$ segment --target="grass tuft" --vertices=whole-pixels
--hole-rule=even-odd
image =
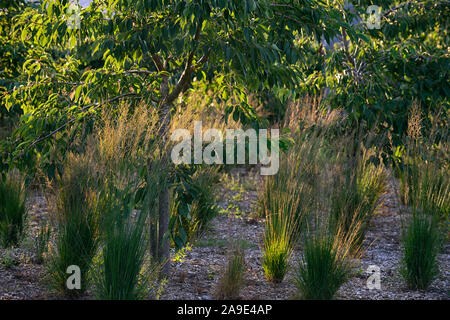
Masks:
[[[282,282],[289,268],[289,264],[295,241],[295,237],[296,229],[295,220],[284,214],[275,214],[273,215],[269,215],[266,221],[266,228],[264,241],[262,265],[267,279],[272,282],[277,283]]]
[[[4,177],[0,176],[0,244],[4,247],[10,247],[18,244],[22,237],[25,225],[26,215],[25,200],[26,202],[25,184],[23,176],[16,171],[9,171]]]
[[[357,246],[361,244],[364,239],[368,225],[380,202],[380,197],[385,190],[386,186],[386,180],[383,166],[371,163],[370,159],[373,154],[373,150],[367,150],[362,147],[362,150],[358,150],[358,157],[354,156],[347,156],[336,165],[336,169],[334,174],[333,191],[331,197],[331,209],[330,230],[343,229],[344,232],[353,232],[352,227],[357,224],[360,226],[354,245]]]
[[[77,156],[69,154],[64,173],[57,181],[56,198],[56,213],[55,217],[56,227],[56,237],[55,246],[50,263],[50,272],[53,285],[57,289],[69,296],[75,296],[83,294],[88,286],[89,274],[93,258],[97,251],[99,227],[99,219],[97,209],[97,195],[95,191],[95,173],[87,156]],[[66,285],[67,276],[67,268],[72,265],[77,265],[81,271],[81,288],[69,290]]]
[[[351,268],[346,259],[336,247],[333,239],[328,236],[319,236],[311,236],[305,243],[303,260],[299,264],[295,279],[295,284],[302,294],[304,299],[325,300],[332,299],[338,290],[348,279],[351,272]]]
[[[437,260],[436,260],[439,248],[439,232],[434,219],[428,215],[415,213],[406,229],[403,239],[404,251],[404,255],[402,261],[401,273],[408,285],[412,289],[427,289],[433,280],[435,279],[439,272]]]

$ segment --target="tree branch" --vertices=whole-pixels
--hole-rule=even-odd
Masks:
[[[391,8],[383,13],[381,16],[381,17],[385,17],[389,15],[389,14],[406,7],[406,8],[411,5],[415,5],[425,7],[428,3],[429,5],[430,1],[417,2],[415,1],[407,1]],[[431,4],[435,5],[433,6],[449,5],[449,2],[447,1],[443,1],[439,2],[431,2]]]
[[[186,90],[185,88],[188,86],[192,72],[196,69],[192,65],[193,58],[198,46],[198,41],[200,37],[201,27],[202,21],[199,21],[194,38],[195,43],[193,48],[189,54],[186,63],[185,67],[182,74],[177,82],[174,89],[167,95],[163,99],[161,105],[166,106],[172,103],[178,96],[182,92]],[[199,63],[201,59],[200,58]]]
[[[206,63],[208,59],[211,52],[211,49],[207,49],[209,50],[199,59],[195,65],[195,66],[192,67],[193,71],[197,70],[200,67]]]
[[[140,74],[138,73],[147,74],[155,74],[155,72],[147,70],[141,69],[134,69],[132,70],[125,70],[124,73],[135,74]]]

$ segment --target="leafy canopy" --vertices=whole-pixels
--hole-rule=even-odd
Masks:
[[[20,108],[22,114],[21,123],[14,136],[15,148],[11,156],[30,162],[37,156],[47,158],[54,143],[63,147],[71,139],[58,133],[92,117],[101,107],[121,99],[139,97],[155,108],[172,105],[181,94],[187,94],[193,79],[206,84],[215,79],[223,99],[231,97],[235,103],[229,107],[229,112],[237,113],[241,120],[257,121],[248,101],[245,88],[252,90],[275,87],[293,90],[299,85],[298,67],[305,62],[304,39],[332,39],[343,27],[354,40],[359,37],[343,19],[342,1],[302,0],[295,1],[215,0],[174,1],[164,0],[95,0],[78,13],[68,0],[44,0],[39,6],[23,4],[20,14],[14,17],[11,30],[3,33],[12,39],[12,45],[22,48],[23,61],[15,63],[19,71],[15,73],[10,86],[2,88],[2,109]]]

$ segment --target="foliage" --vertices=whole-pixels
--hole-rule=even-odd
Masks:
[[[156,114],[142,103],[134,104],[121,103],[115,109],[104,112],[90,134],[83,140],[77,141],[75,147],[81,153],[80,157],[86,160],[91,170],[95,168],[95,173],[90,172],[93,180],[92,191],[95,195],[95,213],[98,219],[99,232],[98,243],[101,249],[99,254],[96,254],[93,272],[94,290],[96,296],[103,299],[139,299],[154,293],[152,281],[157,274],[159,265],[149,259],[150,253],[157,257],[158,253],[152,248],[159,240],[159,234],[148,234],[147,230],[153,230],[150,226],[155,223],[158,207],[156,201],[159,191],[163,187],[167,169],[165,163],[160,161],[160,145],[155,139],[155,133],[158,129]]]
[[[431,131],[429,135],[424,135],[422,131],[424,119],[418,105],[414,105],[411,110],[408,122],[408,134],[404,139],[404,146],[398,153],[395,164],[395,168],[400,180],[400,196],[403,202],[417,212],[428,215],[437,221],[442,237],[449,236],[448,232],[450,205],[450,182],[448,173],[449,169],[448,148],[448,118],[442,119],[442,113],[434,114]],[[432,143],[435,141],[440,141],[437,143]]]
[[[311,222],[312,217],[329,221],[330,237],[342,232],[360,244],[384,187],[383,167],[371,152],[386,151],[386,145],[348,136],[350,130],[389,135],[391,156],[397,161],[404,201],[419,213],[435,217],[443,229],[448,226],[449,197],[448,182],[448,124],[431,137],[437,110],[444,124],[448,116],[449,97],[448,0],[381,0],[374,3],[382,6],[381,29],[368,29],[365,12],[371,1],[320,0],[200,0],[184,1],[162,0],[92,0],[89,7],[80,9],[80,25],[72,29],[69,22],[72,6],[70,0],[45,0],[36,2],[13,0],[0,2],[0,205],[0,234],[15,243],[22,232],[25,214],[23,193],[17,191],[14,200],[5,204],[10,198],[5,174],[13,167],[33,173],[42,169],[49,180],[57,185],[55,224],[56,240],[51,269],[58,287],[64,289],[67,265],[78,264],[82,269],[83,292],[86,288],[89,272],[100,238],[104,247],[98,258],[105,263],[97,287],[99,296],[111,298],[140,298],[146,277],[140,272],[154,269],[155,263],[147,261],[143,241],[147,236],[143,226],[149,226],[150,252],[155,258],[167,259],[169,238],[178,250],[205,228],[216,212],[212,189],[215,173],[203,167],[174,167],[168,163],[167,132],[181,124],[195,102],[202,105],[198,113],[208,114],[208,124],[261,128],[271,125],[285,127],[280,145],[283,151],[279,174],[265,179],[260,202],[260,215],[266,218],[263,265],[268,280],[282,281],[288,269],[290,256],[298,237]],[[340,262],[326,240],[309,239],[310,258],[329,269]],[[409,130],[408,117],[416,105],[419,111],[423,136],[414,140],[414,149],[402,137]],[[36,245],[39,258],[45,246],[49,230],[41,229]],[[424,226],[409,232],[405,239],[414,248],[416,234],[426,234]],[[171,216],[166,210],[163,194],[172,196]],[[305,281],[317,281],[309,273],[307,264],[303,264]],[[307,94],[320,99],[309,108]],[[330,297],[341,281],[331,282]],[[111,275],[118,270],[124,270],[122,275]]]
[[[48,161],[51,145],[67,146],[67,137],[59,133],[66,128],[76,126],[96,114],[99,109],[110,102],[137,97],[144,99],[149,106],[162,107],[172,104],[180,94],[187,94],[194,78],[206,85],[212,79],[220,80],[218,90],[224,98],[233,97],[232,112],[244,120],[253,113],[244,86],[253,89],[296,86],[296,63],[301,63],[303,48],[297,41],[301,34],[330,39],[335,35],[339,27],[350,28],[343,20],[341,11],[330,3],[313,0],[302,3],[285,3],[281,1],[202,1],[156,1],[144,0],[133,3],[126,1],[94,1],[80,12],[80,28],[69,29],[67,21],[70,2],[66,0],[45,0],[39,7],[27,5],[13,18],[13,28],[7,33],[10,38],[23,43],[25,62],[17,62],[23,71],[14,80],[14,84],[5,92],[3,101],[8,110],[17,105],[23,114],[20,127],[14,134],[15,139],[10,159],[33,165],[35,157],[39,155]]]
[[[313,189],[316,188],[317,178],[323,173],[322,168],[325,153],[324,146],[326,143],[320,129],[310,134],[294,134],[295,140],[293,145],[286,154],[282,153],[281,157],[279,170],[277,174],[269,177],[264,181],[264,188],[259,200],[259,210],[266,217],[272,213],[278,213],[291,218],[299,229],[302,227],[309,212],[313,210],[316,203],[316,194]]]
[[[289,264],[295,242],[294,233],[295,235],[297,227],[295,224],[295,220],[281,212],[270,214],[266,217],[262,265],[267,279],[272,282],[277,283],[282,282],[289,268]]]
[[[278,282],[283,279],[288,269],[289,261],[293,248],[302,232],[309,224],[312,217],[320,215],[320,212],[327,210],[327,203],[322,201],[329,174],[328,170],[334,159],[330,157],[330,146],[328,140],[337,123],[335,115],[311,117],[305,115],[310,111],[297,110],[298,105],[292,105],[295,111],[288,109],[285,123],[293,132],[291,133],[293,144],[285,154],[281,154],[281,158],[279,172],[275,175],[267,178],[259,200],[260,210],[266,217],[266,227],[264,241],[263,266],[267,278],[272,281]],[[305,107],[314,109],[313,113],[319,114],[320,107],[315,102],[305,99]],[[299,122],[305,120],[304,125]],[[320,124],[318,118],[322,119]]]
[[[12,248],[7,248],[0,259],[0,266],[1,264],[4,268],[9,269],[20,264],[20,260],[17,256]]]
[[[259,90],[276,86],[294,88],[298,82],[296,78],[297,63],[301,63],[302,46],[296,45],[299,34],[313,34],[317,39],[321,36],[330,39],[339,27],[350,28],[342,19],[342,13],[331,5],[318,0],[288,4],[283,1],[219,1],[215,0],[175,1],[140,0],[134,3],[124,0],[93,1],[79,12],[79,21],[68,21],[73,7],[69,0],[45,0],[38,6],[25,4],[13,19],[13,28],[6,33],[14,41],[23,43],[25,61],[18,63],[22,72],[14,78],[11,87],[5,90],[2,101],[8,112],[18,105],[22,114],[19,126],[2,146],[2,162],[15,163],[32,171],[41,165],[49,178],[55,176],[60,158],[54,158],[54,153],[62,152],[62,158],[73,140],[84,133],[79,131],[97,118],[102,108],[120,100],[138,98],[151,108],[158,109],[161,128],[156,134],[164,141],[170,126],[171,111],[179,96],[188,96],[194,80],[205,87],[214,79],[221,100],[231,100],[225,111],[244,124],[259,126],[253,107],[248,103],[247,90]],[[159,208],[158,245],[164,247],[164,257],[168,254],[167,236],[169,192],[166,187],[160,189],[161,199]]]
[[[173,192],[173,196],[171,212],[171,217],[169,225],[172,241],[174,242],[176,249],[180,249],[196,235],[200,232],[204,231],[209,222],[213,219],[217,212],[214,202],[213,186],[217,179],[217,170],[207,167],[179,167],[176,176],[178,181],[175,185]]]
[[[150,233],[151,252],[154,256],[158,256],[158,251],[155,247],[165,235],[156,228],[158,221],[158,205],[157,200],[159,192],[168,185],[168,175],[170,168],[162,157],[166,154],[168,146],[163,146],[160,140],[156,139],[156,134],[159,130],[158,115],[154,109],[148,109],[142,100],[136,103],[120,103],[113,109],[104,111],[97,122],[86,137],[80,137],[74,144],[74,149],[90,158],[103,183],[98,186],[99,200],[99,212],[107,212],[114,201],[112,190],[120,190],[129,189],[129,195],[134,197],[135,205],[140,206],[150,220]]]
[[[272,282],[277,283],[282,282],[285,276],[289,269],[289,263],[292,249],[291,249],[287,239],[283,238],[271,238],[265,237],[264,251],[262,265],[267,279]]]
[[[280,99],[274,89],[264,89],[257,92],[249,95],[249,101],[250,105],[254,106],[259,116],[263,119],[267,119],[269,123],[278,123],[282,121],[284,117],[286,110],[286,103]]]
[[[405,139],[405,145],[402,155],[397,160],[397,172],[399,173],[401,185],[401,197],[404,203],[413,207],[422,212],[436,217],[440,222],[444,222],[448,220],[450,209],[450,192],[449,194],[450,182],[448,172],[449,168],[448,149],[448,127],[443,131],[439,129],[439,135],[443,138],[439,144],[431,144],[429,140],[434,140],[433,135],[428,138],[422,136],[420,131],[421,125],[421,119],[410,119],[409,129],[409,134]],[[418,123],[412,124],[413,120]],[[418,128],[414,131],[412,127]]]
[[[25,183],[24,177],[15,170],[11,170],[4,176],[0,176],[0,244],[5,247],[16,245],[22,237],[25,225],[27,215],[25,205],[26,198]]]
[[[404,254],[401,266],[401,273],[411,289],[426,289],[439,273],[437,256],[441,239],[441,230],[448,234],[448,217],[450,205],[448,166],[448,119],[440,120],[440,114],[434,114],[431,132],[427,135],[423,134],[424,120],[425,120],[417,102],[412,107],[409,114],[407,135],[404,139],[404,147],[396,160],[397,170],[400,176],[401,188],[401,197],[412,213],[412,216],[406,215],[407,221],[403,231],[403,246]],[[443,139],[435,139],[438,134]],[[432,141],[439,141],[439,143],[432,143]]]
[[[348,113],[353,127],[364,122],[370,125],[375,124],[378,131],[383,132],[389,131],[392,135],[393,143],[398,146],[407,129],[408,109],[413,100],[418,100],[426,119],[426,129],[430,128],[431,114],[441,104],[448,110],[449,85],[447,80],[450,60],[448,53],[448,14],[450,2],[426,0],[413,1],[403,0],[385,0],[377,1],[353,0],[350,5],[343,8],[347,22],[353,24],[352,32],[357,32],[360,36],[356,38],[343,29],[340,35],[331,41],[316,43],[306,41],[306,46],[309,50],[307,67],[301,70],[303,82],[301,86],[305,92],[316,93],[324,90],[329,92],[327,98],[332,108],[344,108]],[[366,11],[372,3],[381,7],[381,29],[369,29],[367,23],[368,16]]]
[[[366,230],[371,218],[379,204],[380,195],[385,191],[385,176],[382,164],[375,166],[370,160],[374,154],[373,150],[367,150],[362,147],[362,150],[357,150],[358,154],[354,155],[344,156],[343,162],[339,164],[339,159],[335,171],[333,185],[333,192],[331,198],[330,218],[331,229],[343,228],[347,232],[351,232],[352,228],[357,224],[359,225],[358,236],[355,240],[358,245],[364,240]]]
[[[2,95],[13,89],[15,84],[15,78],[21,74],[22,70],[22,66],[25,61],[27,49],[21,40],[11,36],[14,28],[14,19],[24,10],[25,6],[34,6],[36,5],[27,3],[23,0],[11,0],[7,1],[2,1],[0,4],[0,85],[0,95]],[[13,105],[8,112],[6,108],[3,98],[0,103],[0,122],[4,125],[15,120],[21,110],[20,105]],[[2,137],[0,133],[0,140]]]
[[[130,199],[120,191],[114,198],[109,200],[114,202],[109,211],[104,213],[107,221],[103,247],[97,272],[96,280],[95,293],[99,299],[120,300],[127,300],[143,298],[148,295],[147,288],[148,283],[146,276],[155,274],[156,269],[152,269],[149,274],[145,274],[144,268],[154,268],[154,264],[146,265],[148,254],[148,239],[145,232],[145,211],[133,216],[134,203],[121,202],[121,198]]]
[[[403,196],[407,204],[419,209],[422,212],[436,217],[441,222],[448,221],[450,209],[449,182],[448,172],[445,165],[439,165],[439,162],[423,161],[421,156],[406,166],[402,179],[403,190],[404,190]]]
[[[57,192],[59,212],[65,213],[57,218],[59,232],[57,242],[57,254],[52,265],[53,277],[58,283],[64,281],[66,261],[75,259],[74,255],[79,256],[78,260],[71,263],[79,266],[82,272],[82,291],[88,287],[88,280],[94,279],[94,290],[97,296],[106,299],[137,299],[149,294],[148,279],[156,274],[156,264],[148,260],[150,246],[159,241],[159,234],[152,234],[148,237],[147,228],[154,223],[157,210],[156,200],[160,189],[163,185],[167,169],[165,163],[158,161],[160,154],[159,145],[154,139],[157,123],[152,112],[147,110],[142,104],[134,105],[122,104],[111,112],[106,112],[102,115],[98,124],[88,136],[74,142],[74,148],[81,154],[75,155],[70,152]],[[97,249],[100,245],[102,252],[98,255]],[[94,255],[95,259],[94,269],[91,268]]]

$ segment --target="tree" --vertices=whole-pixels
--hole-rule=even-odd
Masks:
[[[310,63],[301,72],[305,80],[301,86],[304,91],[317,92],[327,87],[331,90],[327,98],[332,107],[343,107],[348,113],[352,126],[365,122],[370,126],[377,124],[378,133],[391,133],[395,145],[401,145],[402,137],[406,132],[409,109],[415,99],[421,104],[425,125],[430,123],[430,118],[442,105],[444,110],[448,110],[450,88],[448,82],[448,72],[450,65],[448,37],[450,1],[420,0],[415,1],[399,0],[381,0],[377,1],[355,0],[345,10],[346,21],[354,23],[353,30],[363,37],[352,38],[343,31],[337,39],[337,45],[327,50],[323,50],[323,60],[309,58],[316,55],[318,45],[313,45],[308,56]],[[379,17],[380,28],[369,28],[367,10],[370,5],[378,5],[381,10]]]
[[[246,90],[277,87],[294,90],[298,84],[298,67],[301,63],[305,40],[310,37],[332,39],[342,27],[348,31],[350,36],[357,37],[343,18],[340,1],[302,0],[295,1],[215,0],[174,1],[164,0],[95,0],[78,14],[67,0],[45,0],[39,8],[29,6],[15,20],[12,36],[21,39],[27,49],[22,75],[16,77],[16,85],[3,96],[7,109],[19,104],[23,113],[21,125],[14,135],[18,141],[12,155],[16,159],[33,159],[38,155],[45,157],[52,145],[67,143],[67,138],[61,132],[93,116],[102,107],[122,99],[140,98],[159,111],[161,124],[160,138],[166,140],[172,107],[180,95],[187,94],[194,79],[206,83],[214,78],[220,85],[219,91],[225,96],[234,98],[235,103],[230,110],[244,120],[250,118],[253,113],[247,99]],[[163,237],[167,230],[169,217],[168,190],[161,190],[159,228],[160,257],[166,258],[168,254],[168,240]],[[67,22],[68,18],[80,27],[71,29]]]

